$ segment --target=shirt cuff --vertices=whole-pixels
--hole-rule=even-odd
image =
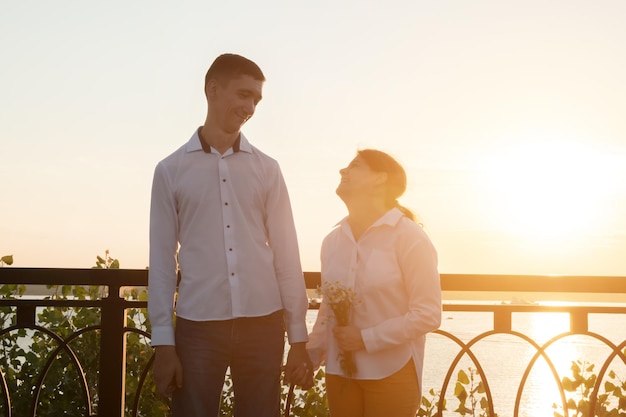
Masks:
[[[293,325],[288,327],[287,332],[288,340],[290,344],[302,342],[308,342],[308,331],[306,327],[306,323],[301,325]]]
[[[151,343],[152,346],[169,345],[175,346],[175,342],[174,331],[172,327],[168,326],[157,326],[152,328]]]
[[[376,338],[374,332],[372,328],[361,329],[361,335],[365,348],[366,352],[373,352],[379,350],[379,349],[376,345]]]

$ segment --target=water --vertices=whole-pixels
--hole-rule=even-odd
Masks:
[[[495,410],[499,417],[512,417],[519,385],[525,370],[537,350],[526,341],[514,335],[494,334],[483,339],[475,344],[472,349],[485,373],[487,382],[492,393]],[[560,412],[561,402],[555,378],[544,360],[540,358],[531,369],[520,398],[520,417],[552,417],[555,410]],[[550,345],[546,350],[558,373],[558,380],[572,376],[571,367],[572,361],[580,360],[587,364],[596,364],[593,373],[597,374],[612,350],[602,342],[589,336],[568,336]],[[427,340],[423,383],[425,396],[430,397],[428,391],[432,388],[439,392],[452,362],[460,350],[459,345],[442,335],[430,334]],[[512,329],[528,336],[541,346],[548,342],[554,337],[569,331],[569,315],[565,313],[514,313],[512,317]],[[486,312],[444,312],[441,329],[450,333],[467,343],[477,336],[493,329],[493,314]],[[589,314],[589,331],[601,335],[617,345],[626,341],[626,328],[623,314]],[[453,411],[459,404],[453,393],[459,369],[469,373],[469,368],[477,369],[466,354],[454,370],[446,391],[447,410],[442,415],[459,417]],[[621,359],[614,359],[608,369],[615,371],[621,381],[626,380],[626,367]],[[314,323],[317,312],[310,310],[307,319],[309,326]],[[568,398],[573,394],[567,393]],[[552,407],[556,402],[557,408]]]

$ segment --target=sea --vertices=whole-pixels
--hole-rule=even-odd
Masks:
[[[567,377],[573,379],[572,364],[578,361],[588,376],[598,373],[613,350],[603,341],[596,337],[587,335],[566,335],[569,331],[569,313],[536,313],[512,313],[512,330],[527,335],[540,346],[546,345],[546,352],[555,367],[556,377],[547,362],[540,357],[533,365],[521,390],[518,417],[553,417],[555,412],[565,415],[557,382]],[[450,333],[466,344],[476,338],[481,339],[474,344],[471,349],[484,372],[486,382],[492,395],[495,412],[498,417],[513,417],[516,400],[524,374],[537,350],[531,343],[516,335],[499,333],[479,338],[493,329],[493,314],[488,312],[444,312],[440,330]],[[427,337],[423,379],[423,394],[428,399],[434,399],[429,392],[432,388],[437,395],[441,395],[445,378],[454,359],[461,350],[460,346],[445,335],[431,333]],[[588,331],[597,334],[618,346],[626,341],[626,318],[619,314],[595,314],[589,314]],[[445,393],[446,407],[443,416],[459,417],[459,413],[455,411],[460,403],[454,394],[458,373],[462,371],[475,380],[465,385],[466,390],[477,387],[480,377],[476,371],[479,367],[465,354],[453,370]],[[619,358],[614,358],[607,369],[616,373],[613,382],[626,382],[626,364]],[[316,310],[308,310],[307,323],[311,328],[317,315]],[[577,404],[580,398],[580,392],[566,392],[566,399],[572,398]],[[471,416],[487,415],[477,403]],[[467,400],[466,405],[471,409],[471,403]],[[475,398],[479,399],[482,394],[478,394]]]

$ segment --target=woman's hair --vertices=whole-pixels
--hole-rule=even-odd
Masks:
[[[407,184],[406,174],[404,168],[395,159],[385,152],[373,149],[365,149],[357,151],[357,153],[370,169],[376,172],[387,173],[387,181],[385,185],[386,193],[385,204],[389,207],[396,207],[411,220],[416,221],[416,216],[411,210],[399,204],[398,200],[405,192]]]
[[[205,91],[209,80],[215,79],[222,84],[227,84],[229,81],[242,75],[247,75],[259,81],[265,81],[265,77],[262,71],[256,63],[240,55],[228,53],[220,55],[216,58],[208,70],[205,76]]]

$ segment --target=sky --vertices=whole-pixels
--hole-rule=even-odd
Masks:
[[[625,1],[489,1],[446,0],[436,1],[230,1],[20,1],[0,0],[0,256],[13,254],[15,267],[90,268],[107,249],[123,268],[145,268],[148,264],[148,231],[150,188],[155,164],[187,141],[205,118],[204,75],[214,58],[225,51],[241,54],[257,62],[267,76],[262,101],[243,131],[253,144],[279,161],[290,192],[304,270],[318,271],[320,241],[348,211],[335,193],[340,169],[348,164],[358,149],[374,148],[389,152],[406,167],[409,185],[400,202],[418,214],[438,252],[440,273],[611,275],[626,276],[626,21]]]

